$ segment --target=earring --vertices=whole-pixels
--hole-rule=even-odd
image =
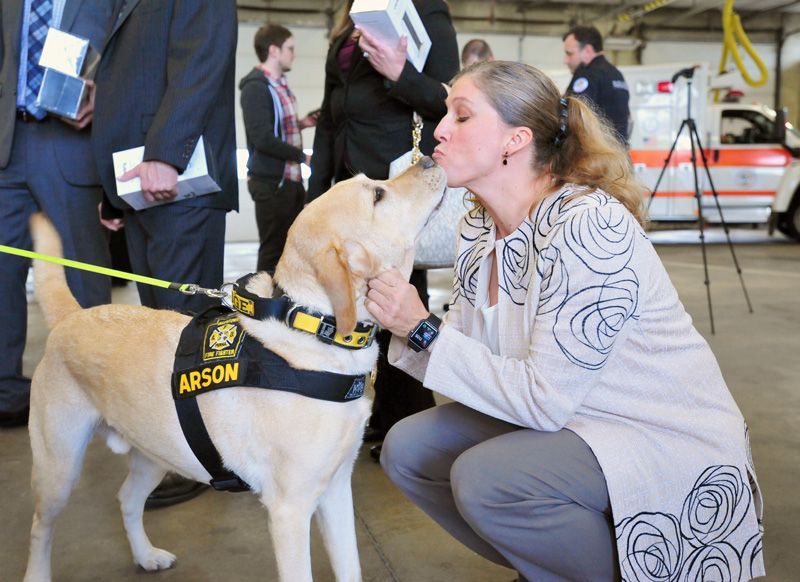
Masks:
[[[505,166],[509,165],[508,164],[508,152],[505,152],[503,156],[503,159],[502,164]]]

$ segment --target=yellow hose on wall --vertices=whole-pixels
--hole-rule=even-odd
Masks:
[[[760,87],[768,81],[768,70],[750,42],[742,26],[740,16],[733,11],[734,0],[726,0],[722,14],[722,20],[724,36],[723,52],[720,64],[719,73],[724,73],[728,55],[730,54],[746,82],[752,87]],[[757,80],[752,79],[738,51],[737,40],[744,48],[759,69],[761,78]]]

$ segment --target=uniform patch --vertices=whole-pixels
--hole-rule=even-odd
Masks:
[[[615,89],[628,91],[628,87],[625,81],[623,80],[613,80],[612,83],[612,87]]]
[[[216,320],[206,327],[202,361],[208,361],[218,359],[232,359],[238,357],[239,352],[242,344],[242,339],[246,335],[239,325],[237,316]]]
[[[357,399],[364,395],[365,387],[365,377],[359,376],[354,380],[352,385],[349,391],[345,396],[345,400]]]
[[[572,87],[572,91],[575,93],[581,93],[585,91],[589,85],[589,80],[585,77],[580,77],[575,80]]]

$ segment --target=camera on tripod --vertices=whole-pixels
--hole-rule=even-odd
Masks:
[[[696,65],[691,67],[685,68],[677,72],[672,76],[671,83],[673,84],[680,78],[684,77],[688,79],[693,79],[694,73],[698,66]]]
[[[648,209],[656,195],[658,189],[672,158],[681,135],[684,129],[688,129],[690,149],[689,153],[694,184],[694,195],[696,202],[705,277],[705,281],[708,302],[711,333],[715,333],[714,321],[710,289],[710,282],[705,244],[705,220],[703,212],[705,188],[701,187],[701,181],[698,171],[697,154],[699,154],[708,184],[713,195],[714,200],[731,254],[742,286],[749,312],[754,312],[744,282],[741,271],[719,201],[719,196],[714,184],[702,142],[695,121],[692,117],[692,87],[694,74],[699,65],[678,70],[673,76],[670,82],[674,85],[679,78],[686,78],[687,104],[687,117],[682,121],[648,201]]]

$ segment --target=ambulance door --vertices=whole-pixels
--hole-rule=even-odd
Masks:
[[[776,138],[774,112],[759,106],[726,106],[720,108],[718,138],[713,139],[710,148],[706,150],[710,171],[719,199],[725,221],[732,223],[763,223],[768,221],[780,180],[792,158],[790,154]],[[704,195],[704,214],[711,222],[719,222],[720,218],[710,187],[706,184]]]

